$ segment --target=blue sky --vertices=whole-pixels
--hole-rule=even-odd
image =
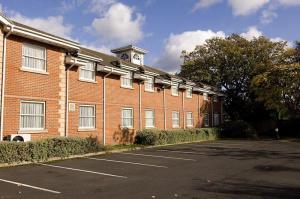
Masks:
[[[205,40],[215,36],[224,37],[236,32],[248,39],[262,35],[269,37],[275,41],[286,40],[291,43],[300,39],[300,26],[298,25],[300,17],[300,0],[203,0],[47,0],[0,0],[1,8],[9,17],[21,22],[52,33],[79,41],[81,44],[101,51],[108,52],[113,48],[129,44],[134,44],[149,51],[145,58],[147,64],[154,65],[170,72],[178,71],[181,63],[180,54],[182,50],[192,51],[196,45],[203,44]]]

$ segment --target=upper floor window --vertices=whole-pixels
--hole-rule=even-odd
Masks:
[[[79,78],[80,80],[91,81],[95,81],[95,64],[93,62],[89,62],[87,63],[83,66],[80,67],[79,76],[80,76]]]
[[[178,85],[172,85],[171,90],[172,95],[174,96],[178,96]]]
[[[133,81],[132,72],[129,72],[125,75],[121,76],[121,86],[127,88],[132,88],[133,84]]]
[[[188,98],[192,98],[192,88],[187,88],[186,93],[186,97]]]
[[[214,96],[213,98],[213,102],[218,102],[218,96]]]
[[[203,93],[203,97],[205,101],[208,101],[208,94],[207,93]]]
[[[152,77],[148,77],[146,81],[145,82],[145,90],[148,91],[153,92],[154,90],[154,78]]]
[[[46,103],[42,102],[24,101],[22,102],[21,103],[20,122],[20,129],[23,130],[43,130],[45,126],[45,104]]]
[[[22,68],[38,71],[45,72],[46,70],[46,50],[44,47],[40,47],[35,45],[27,44],[23,44],[22,49]]]

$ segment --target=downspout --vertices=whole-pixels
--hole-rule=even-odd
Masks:
[[[74,62],[70,67],[66,68],[66,104],[65,111],[66,109],[65,118],[66,116],[65,123],[65,137],[68,137],[68,133],[69,117],[69,72],[73,67],[76,63]]]
[[[221,114],[220,117],[221,125],[223,122],[223,99],[220,99],[220,106],[221,112],[220,110]]]
[[[167,126],[166,119],[167,121],[166,114],[166,105],[165,92],[165,88],[163,85],[163,103],[164,117],[164,129],[165,131],[167,129],[166,124]]]
[[[200,114],[201,114],[200,110],[201,112],[200,107],[200,97],[198,96],[200,96],[198,92],[197,96],[198,100],[197,98],[198,102],[197,100],[198,112],[198,123],[197,127],[201,127]]]
[[[0,137],[0,141],[3,141],[4,119],[4,102],[5,88],[6,70],[6,45],[8,36],[13,32],[14,27],[13,24],[10,28],[9,32],[5,34],[3,44],[3,57],[2,74],[2,80],[1,97],[1,120]]]
[[[211,121],[212,127],[214,127],[214,100],[215,99],[211,98],[211,108],[212,118],[211,116],[212,120]]]
[[[103,77],[103,97],[102,101],[103,109],[103,144],[105,147],[106,143],[106,77],[107,77],[112,74],[113,70],[112,68],[111,71],[105,75]]]
[[[142,128],[142,106],[141,108],[142,99],[141,86],[141,82],[137,83],[139,84],[139,130],[143,129]]]

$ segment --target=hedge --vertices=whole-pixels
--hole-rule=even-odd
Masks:
[[[137,132],[135,139],[135,144],[146,145],[156,145],[173,144],[187,142],[199,141],[208,140],[214,140],[218,139],[219,135],[219,133],[218,129],[214,128],[195,128],[191,129],[183,129],[169,130],[147,129],[142,130]]]
[[[255,138],[257,137],[257,133],[255,129],[248,123],[247,122],[238,120],[239,121],[228,121],[220,125],[220,134],[222,138]]]
[[[98,143],[96,138],[64,138],[58,137],[60,138],[51,138],[37,141],[27,142],[7,142],[9,141],[0,142],[0,163],[18,163],[26,161],[32,162],[45,161],[51,158],[57,157],[62,158],[67,157],[71,155],[80,155],[82,154],[96,152],[104,150],[104,148]]]

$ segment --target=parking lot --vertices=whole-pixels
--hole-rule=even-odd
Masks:
[[[190,198],[194,199],[205,198],[300,198],[300,143],[292,142],[266,141],[244,141],[222,140],[220,141],[195,143],[161,147],[120,153],[101,155],[90,157],[66,160],[40,164],[36,164],[0,169],[0,198],[50,198],[80,198],[129,199],[157,198],[161,199],[178,198]]]

